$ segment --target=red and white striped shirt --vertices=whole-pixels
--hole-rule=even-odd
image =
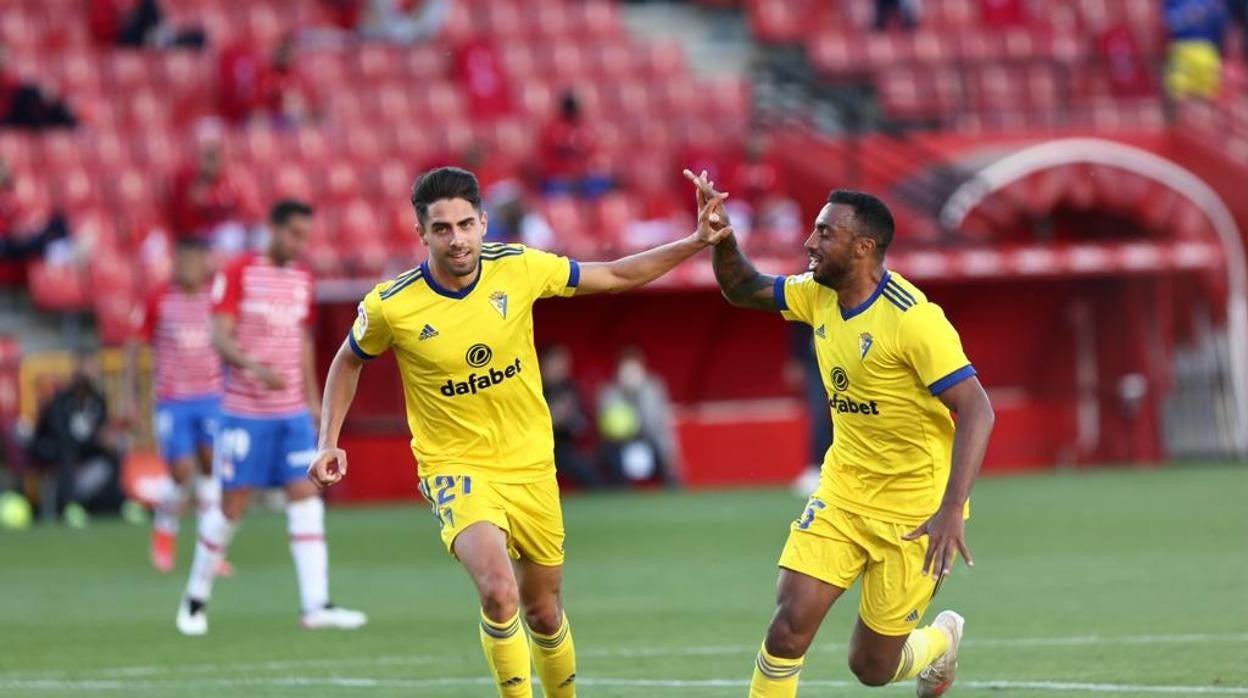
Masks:
[[[207,288],[191,293],[172,284],[155,290],[134,317],[134,331],[139,338],[151,345],[153,356],[153,379],[155,396],[159,400],[175,400],[220,395],[222,388],[222,362],[211,341],[210,314],[211,303]]]
[[[223,411],[238,415],[260,417],[287,415],[307,408],[302,366],[305,333],[314,320],[314,281],[311,272],[296,262],[277,268],[264,254],[248,253],[236,259],[217,274],[212,287],[213,312],[234,316],[234,340],[247,355],[268,366],[285,381],[285,387],[279,390],[268,389],[252,372],[227,366]]]

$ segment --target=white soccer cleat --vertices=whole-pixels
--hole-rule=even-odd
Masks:
[[[358,611],[346,609],[331,605],[315,610],[303,614],[300,621],[301,626],[305,629],[323,629],[327,628],[353,630],[364,626],[367,622],[367,615]]]
[[[943,695],[954,683],[957,664],[957,654],[965,622],[964,618],[952,610],[946,610],[939,613],[932,622],[932,626],[940,629],[950,636],[949,648],[931,664],[922,670],[917,678],[916,693],[919,698],[933,698]]]
[[[180,633],[187,636],[202,636],[208,632],[208,621],[205,608],[200,607],[196,612],[192,613],[189,599],[184,598],[179,605],[176,621],[177,628]]]

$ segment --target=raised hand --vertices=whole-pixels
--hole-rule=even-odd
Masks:
[[[715,190],[714,182],[709,180],[708,173],[703,169],[700,174],[696,175],[686,168],[683,173],[695,186],[697,206],[700,213],[709,201],[717,197],[721,203],[728,197],[728,193]],[[726,210],[720,205],[707,222],[715,229],[731,227]]]
[[[708,246],[713,246],[732,234],[732,228],[725,222],[727,217],[724,211],[722,203],[727,194],[716,192],[707,198],[705,203],[700,208],[695,236],[699,242]]]

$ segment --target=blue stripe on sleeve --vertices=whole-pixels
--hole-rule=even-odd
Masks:
[[[787,277],[785,276],[776,276],[773,286],[773,295],[774,301],[778,309],[786,312],[789,308],[785,296],[784,287]]]
[[[578,286],[580,278],[580,264],[575,260],[569,259],[569,263],[570,267],[567,287],[571,288],[575,288]]]
[[[347,337],[349,346],[358,357],[364,360],[370,360],[376,358],[376,356],[366,352],[358,345],[353,332],[349,332]]]
[[[948,389],[968,378],[978,375],[972,364],[967,364],[929,385],[930,393],[934,396],[938,395]]]

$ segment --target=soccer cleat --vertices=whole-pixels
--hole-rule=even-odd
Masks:
[[[341,608],[328,603],[325,607],[304,613],[301,617],[300,624],[305,629],[323,629],[328,628],[354,630],[364,626],[367,622],[367,616],[362,612]]]
[[[152,566],[161,573],[168,573],[173,570],[175,563],[175,538],[173,534],[167,531],[153,529],[151,534],[150,555]]]
[[[208,632],[208,621],[205,608],[202,603],[194,601],[188,598],[184,598],[179,605],[176,621],[177,628],[180,633],[187,636],[202,636]]]
[[[917,678],[916,693],[920,698],[934,698],[942,695],[951,687],[954,682],[957,665],[957,654],[965,622],[963,617],[950,609],[937,614],[931,625],[940,629],[948,634],[950,639],[948,649],[927,667],[922,670]]]

